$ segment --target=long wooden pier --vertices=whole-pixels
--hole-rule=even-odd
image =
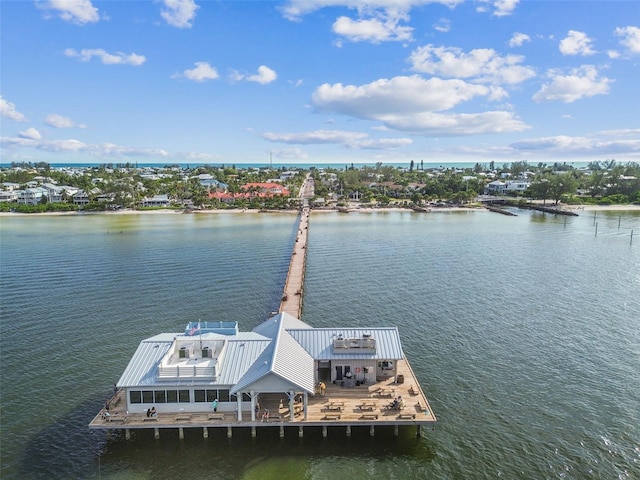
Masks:
[[[301,318],[303,302],[304,279],[306,270],[307,248],[309,213],[309,207],[303,207],[300,215],[298,227],[285,284],[282,298],[278,312],[285,312],[297,318]]]

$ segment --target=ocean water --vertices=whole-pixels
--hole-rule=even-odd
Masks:
[[[302,440],[293,429],[281,440],[276,429],[259,430],[257,438],[238,428],[230,440],[224,431],[213,431],[206,441],[195,428],[180,442],[176,431],[163,431],[157,442],[151,432],[134,432],[130,441],[86,428],[142,338],[164,331],[181,331],[189,320],[237,320],[242,330],[250,330],[278,306],[296,229],[294,215],[241,214],[193,215],[175,214],[0,217],[1,478],[159,479],[180,477],[264,479],[395,478],[640,478],[640,215],[632,213],[588,213],[566,218],[519,210],[514,218],[483,211],[422,214],[399,212],[356,214],[318,213],[311,215],[303,320],[314,326],[350,325],[359,326],[397,325],[408,357],[438,417],[437,428],[416,439],[414,429],[404,427],[397,438],[381,427],[372,438],[367,429],[356,429],[348,439],[342,429],[330,429],[326,440],[319,430],[307,429]]]

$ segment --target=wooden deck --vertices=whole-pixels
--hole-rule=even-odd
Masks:
[[[285,312],[297,318],[301,318],[302,311],[303,297],[304,281],[306,269],[306,262],[309,216],[309,208],[303,208],[300,214],[298,229],[292,253],[281,302],[278,312]]]
[[[342,426],[411,425],[422,426],[435,425],[436,419],[426,397],[406,360],[396,362],[399,375],[403,375],[404,383],[398,384],[394,382],[393,378],[373,384],[345,387],[335,384],[327,384],[324,397],[318,394],[309,397],[306,419],[301,403],[296,406],[292,420],[285,394],[261,394],[260,403],[262,408],[267,408],[271,413],[268,421],[251,421],[251,411],[243,412],[242,420],[238,420],[235,412],[191,412],[159,413],[157,417],[147,418],[146,414],[134,413],[126,413],[125,408],[126,402],[121,391],[111,399],[110,417],[103,419],[104,409],[91,422],[89,427],[95,429],[158,429],[175,428],[266,427],[277,425],[294,427]],[[400,396],[405,400],[404,410],[392,410],[387,407],[394,398]]]

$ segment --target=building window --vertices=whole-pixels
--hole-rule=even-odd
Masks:
[[[194,390],[194,402],[198,403],[205,402],[206,400],[205,394],[205,390]]]
[[[170,390],[166,392],[167,396],[167,403],[178,403],[178,399],[177,390]]]
[[[142,403],[142,399],[141,392],[139,391],[130,391],[129,393],[130,399],[130,403],[134,404],[138,404]]]
[[[142,391],[142,403],[152,403],[154,402],[154,398],[153,391]]]
[[[189,390],[179,390],[179,402],[182,403],[189,403],[190,401],[190,394]]]
[[[166,403],[166,392],[163,390],[159,391],[155,391],[154,394],[155,399],[155,403]]]

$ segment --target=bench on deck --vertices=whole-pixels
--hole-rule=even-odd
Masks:
[[[360,418],[362,419],[373,420],[377,420],[378,418],[378,414],[374,413],[363,413]]]
[[[143,421],[158,421],[158,417],[156,416],[152,416],[148,417],[143,417]]]
[[[208,420],[224,420],[225,416],[223,413],[212,413],[208,414]]]
[[[277,422],[282,421],[283,417],[279,414],[270,414],[268,420],[270,422]]]
[[[399,420],[400,419],[415,419],[416,414],[402,413],[398,415]]]
[[[425,411],[426,407],[421,404],[421,402],[417,402],[415,406],[415,407],[418,412],[423,411]]]
[[[373,411],[377,408],[375,404],[361,404],[360,406],[359,404],[359,409],[362,411]]]
[[[415,396],[419,394],[419,393],[412,384],[408,390],[410,395],[414,395]]]
[[[324,417],[325,420],[338,420],[341,418],[341,414],[326,414]]]
[[[325,411],[329,411],[340,412],[342,411],[343,406],[340,405],[330,404],[325,407]]]
[[[104,419],[108,422],[113,423],[120,423],[124,424],[126,422],[127,418],[126,416],[115,416],[111,415],[107,417]]]
[[[176,421],[191,421],[192,416],[189,414],[178,414],[180,415],[176,415],[175,420]]]

